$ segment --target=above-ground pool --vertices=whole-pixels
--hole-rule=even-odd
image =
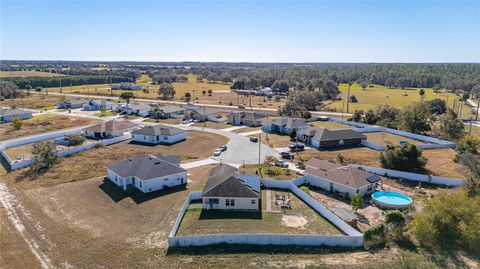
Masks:
[[[382,208],[391,209],[403,209],[408,208],[413,201],[409,196],[400,193],[394,192],[376,192],[372,194],[373,203]]]

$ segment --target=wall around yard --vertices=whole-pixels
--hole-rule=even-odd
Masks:
[[[175,236],[178,230],[188,207],[192,200],[196,200],[201,199],[201,191],[191,192],[183,205],[170,233],[168,240],[170,247],[178,247],[201,246],[220,244],[237,244],[260,245],[288,245],[311,246],[326,246],[359,247],[363,245],[363,234],[359,232],[350,226],[317,201],[301,190],[295,185],[300,185],[305,183],[305,178],[301,177],[291,181],[285,181],[269,179],[262,180],[263,186],[271,188],[289,189],[291,191],[316,211],[343,231],[346,235],[306,235],[284,234],[219,234],[203,235],[181,236]]]
[[[388,177],[399,178],[412,181],[423,182],[434,184],[450,186],[458,187],[463,184],[464,179],[458,178],[453,178],[433,176],[415,173],[406,172],[388,169],[381,168],[362,165],[355,164],[351,164],[350,166],[356,168],[372,173],[382,176]]]

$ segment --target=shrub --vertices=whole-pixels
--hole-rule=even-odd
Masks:
[[[310,194],[310,191],[308,186],[303,185],[303,186],[300,187],[301,190],[307,194],[311,195]]]
[[[362,207],[363,201],[363,200],[360,194],[357,193],[351,197],[351,202],[350,204],[352,208],[355,212]]]
[[[383,261],[376,265],[376,268],[383,269],[389,269],[393,268],[398,269],[410,269],[416,268],[429,269],[433,269],[440,268],[436,264],[430,261],[425,257],[420,254],[415,254],[414,252],[406,251],[401,251],[397,256],[396,254],[392,260],[387,260]]]
[[[68,146],[78,146],[84,143],[85,139],[85,137],[81,135],[67,135],[66,137],[68,142],[67,145]]]
[[[16,130],[20,130],[22,127],[24,123],[23,124],[23,120],[15,116],[12,120],[12,125],[15,131]]]
[[[417,149],[415,145],[407,143],[401,146],[393,147],[387,145],[387,150],[380,154],[380,162],[383,168],[398,170],[403,171],[414,171],[418,170],[423,169],[426,163],[426,159],[422,155],[422,151]]]

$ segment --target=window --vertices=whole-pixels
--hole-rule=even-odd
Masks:
[[[230,206],[230,199],[226,199],[225,201],[225,205],[228,206]]]
[[[359,193],[359,189],[356,189],[356,193],[358,194]]]
[[[168,181],[168,178],[165,178],[164,181]]]
[[[230,206],[235,206],[235,201],[236,200],[232,199],[230,201]]]
[[[251,204],[255,204],[257,202],[255,200],[251,200]]]
[[[116,175],[115,177],[115,181],[117,182],[118,181],[118,177]]]
[[[164,136],[164,140],[168,140],[168,137],[166,136]]]
[[[146,135],[144,135],[144,141],[146,139]]]

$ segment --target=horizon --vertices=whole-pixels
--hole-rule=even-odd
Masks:
[[[1,23],[0,60],[5,61],[78,61],[111,62],[188,62],[231,63],[303,63],[307,64],[338,63],[480,63],[480,1],[474,1],[326,1],[276,2],[268,1],[228,2],[212,1],[134,1],[1,1]]]

